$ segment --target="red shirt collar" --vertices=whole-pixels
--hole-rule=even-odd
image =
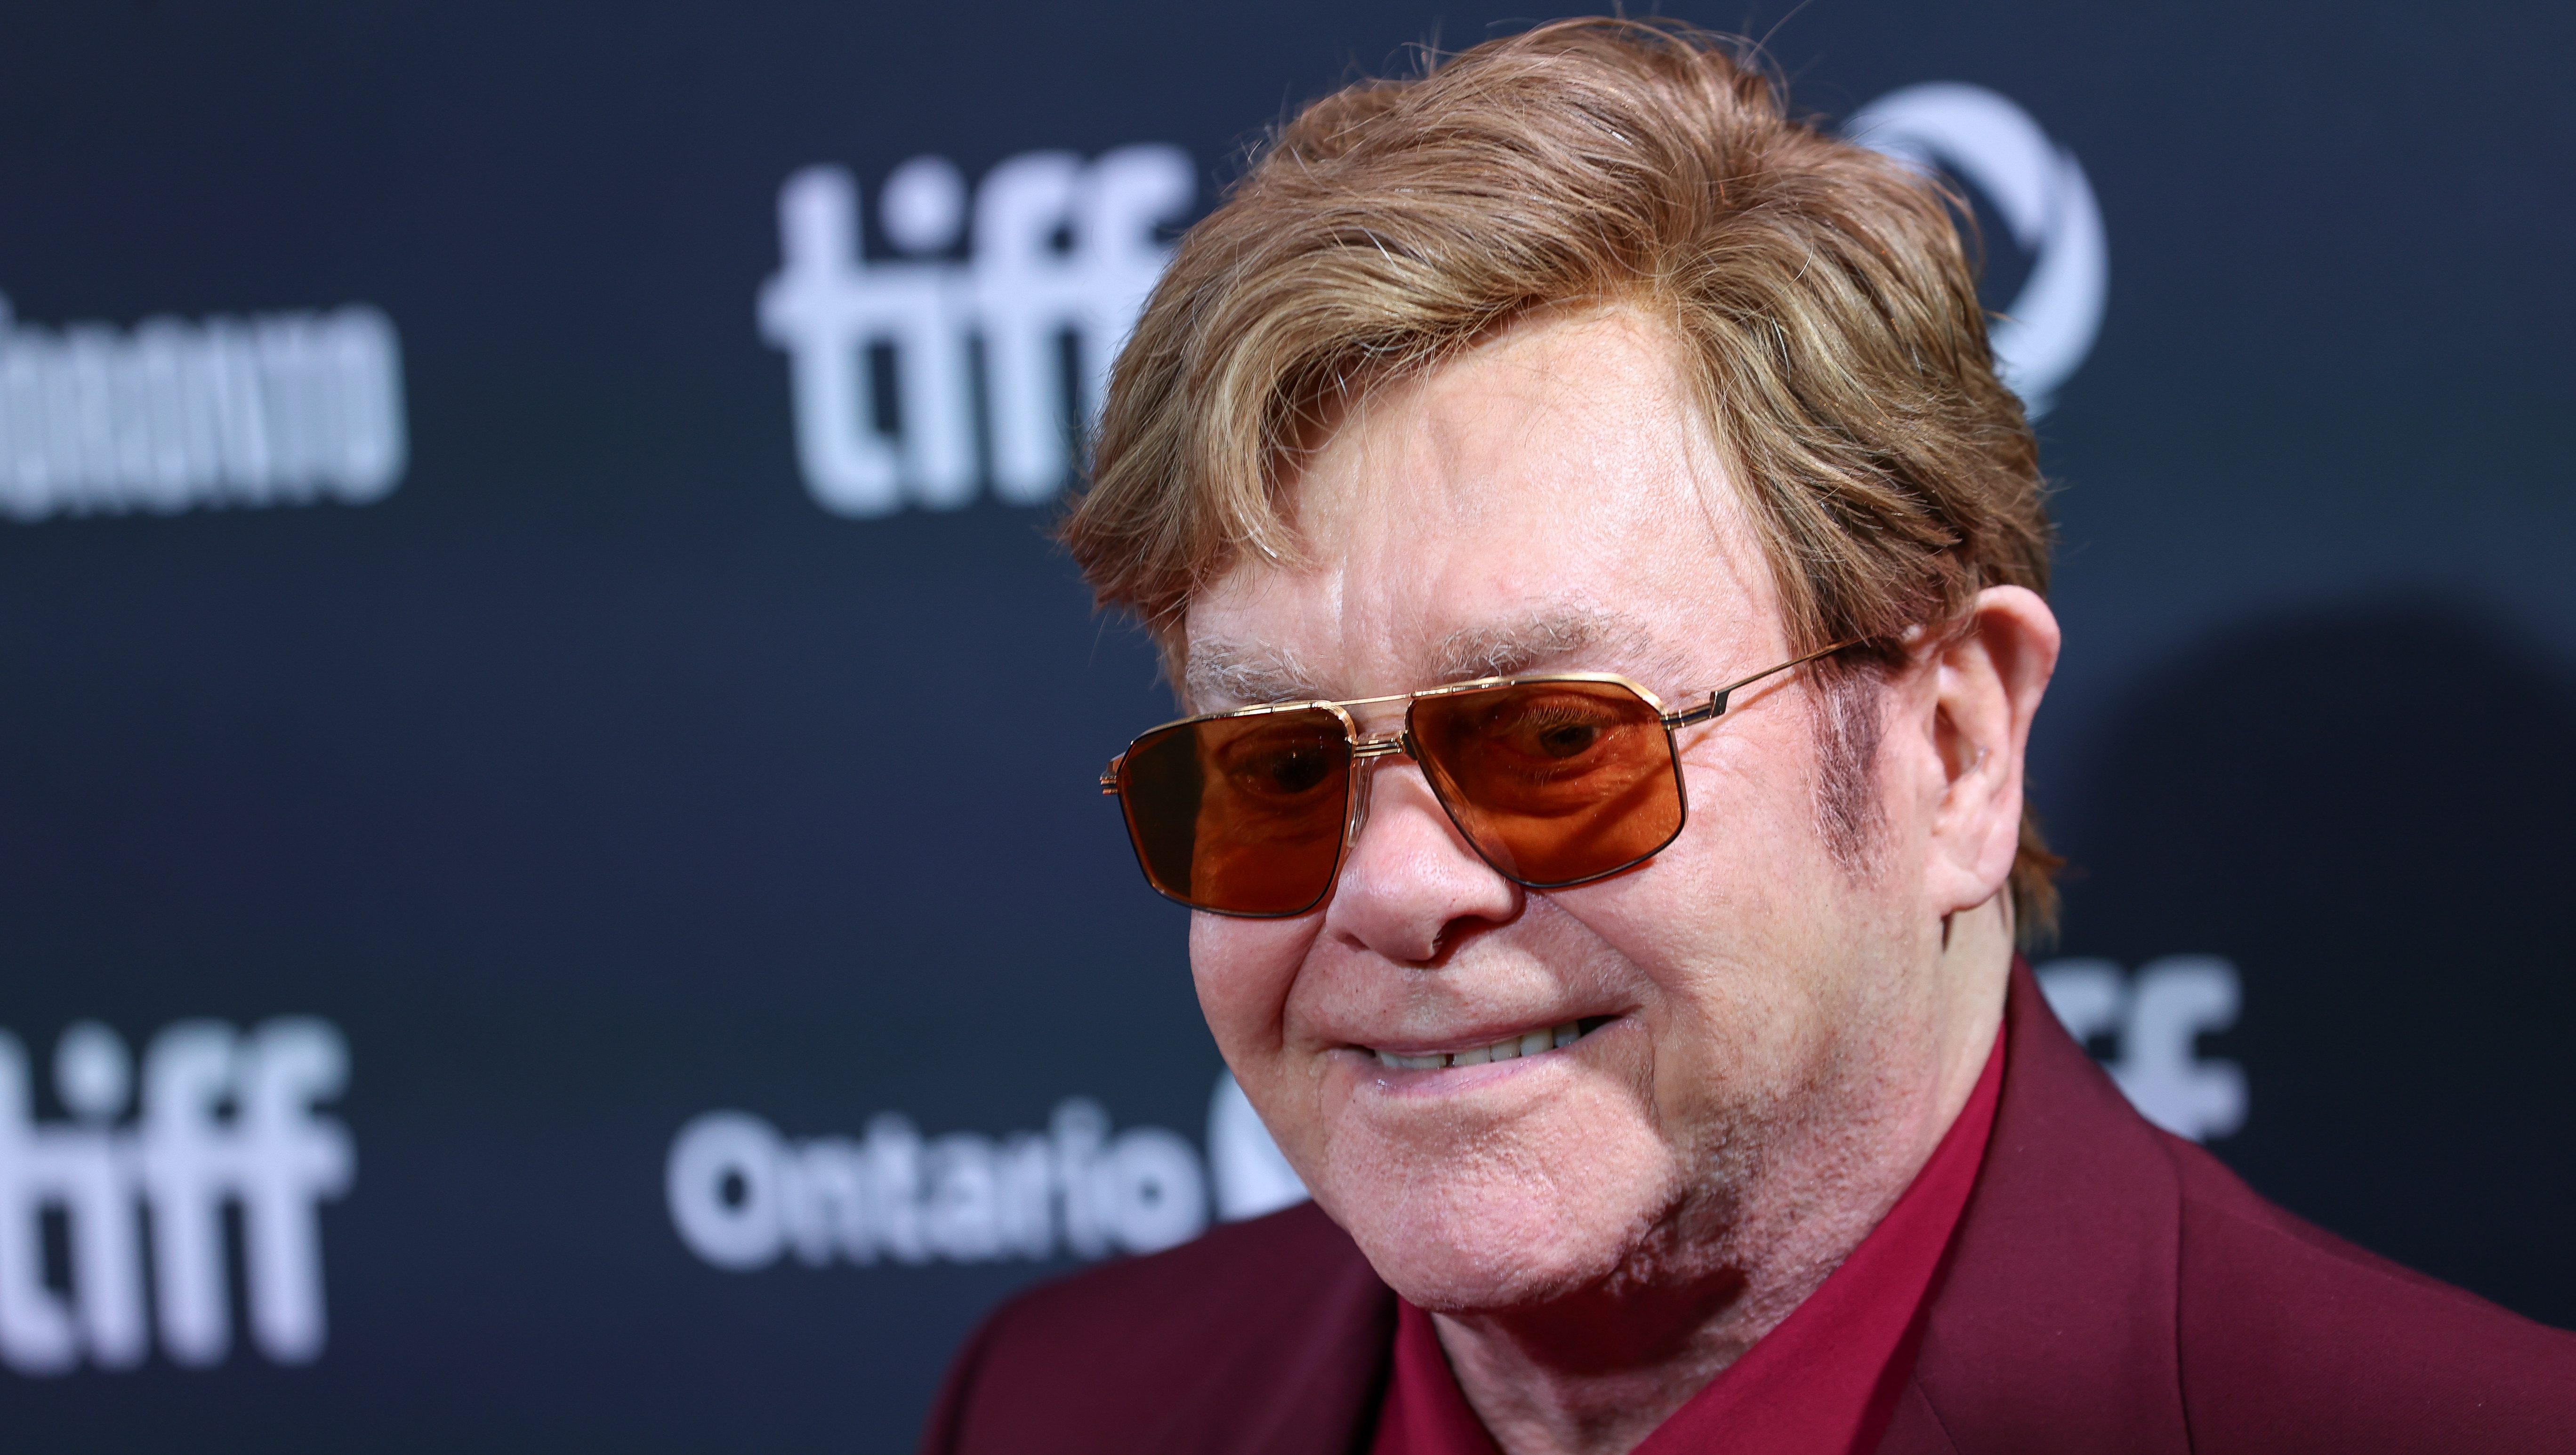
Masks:
[[[1654,1431],[1632,1455],[1679,1455],[1722,1448],[1738,1455],[1854,1455],[1874,1449],[1911,1371],[1922,1311],[1982,1162],[1999,1096],[2005,1041],[2001,1031],[1966,1105],[1897,1203],[1833,1274],[1783,1321]],[[1495,1455],[1496,1447],[1458,1389],[1429,1314],[1400,1298],[1392,1370],[1370,1455]]]

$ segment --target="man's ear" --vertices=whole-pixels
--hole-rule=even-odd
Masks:
[[[2055,668],[2061,641],[2059,625],[2042,597],[2021,586],[1998,586],[1980,591],[1968,629],[1933,648],[1927,665],[1933,674],[1930,732],[1941,775],[1932,815],[1926,887],[1937,913],[1945,915],[1985,904],[2005,887],[2019,844],[2026,748],[2032,719]]]

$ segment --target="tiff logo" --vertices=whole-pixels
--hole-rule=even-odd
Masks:
[[[212,1366],[228,1356],[232,1329],[225,1224],[227,1206],[239,1208],[249,1333],[262,1353],[281,1364],[318,1359],[326,1334],[318,1204],[348,1191],[355,1154],[346,1128],[313,1112],[345,1087],[349,1059],[340,1033],[324,1020],[273,1019],[246,1033],[211,1019],[176,1022],[154,1038],[143,1059],[139,1117],[120,1127],[134,1090],[131,1057],[114,1030],[91,1020],[65,1030],[53,1058],[54,1086],[70,1120],[46,1125],[34,1119],[28,1056],[17,1038],[0,1030],[0,1362],[23,1375],[59,1375],[85,1361],[101,1368],[132,1368],[147,1356],[147,1245],[151,1308],[163,1353],[181,1366]],[[60,1254],[49,1258],[48,1223],[58,1230]]]
[[[822,507],[848,516],[883,516],[909,504],[939,510],[967,505],[986,476],[999,500],[1028,506],[1053,499],[1073,472],[1076,431],[1098,411],[1111,364],[1171,252],[1158,233],[1186,216],[1197,196],[1191,158],[1175,146],[1146,144],[1118,148],[1087,163],[1069,152],[1032,152],[1003,160],[973,192],[946,158],[919,156],[897,168],[878,193],[878,228],[899,256],[884,260],[865,257],[856,183],[845,169],[817,165],[789,176],[778,197],[783,266],[761,289],[757,316],[763,338],[788,353],[798,459],[808,489]],[[949,257],[963,237],[966,258]]]

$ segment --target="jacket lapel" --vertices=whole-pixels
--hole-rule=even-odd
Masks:
[[[1264,1273],[1307,1281],[1294,1309],[1261,1339],[1230,1342],[1171,1402],[1159,1426],[1137,1431],[1128,1448],[1142,1455],[1204,1455],[1215,1450],[1246,1455],[1355,1455],[1369,1447],[1387,1380],[1395,1327],[1395,1297],[1339,1229],[1310,1204],[1284,1216],[1313,1221],[1317,1239],[1329,1239],[1348,1254],[1320,1263],[1304,1258]]]
[[[1880,1448],[1882,1452],[2180,1452],[2188,1449],[2177,1356],[2179,1189],[2170,1153],[2051,1013],[2027,964],[2017,959],[2010,980],[2005,1078],[1985,1159],[1926,1312],[1914,1374]]]

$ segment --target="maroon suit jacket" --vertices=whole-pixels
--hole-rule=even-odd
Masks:
[[[2543,1327],[2344,1243],[2262,1200],[2206,1152],[2147,1124],[2055,1021],[2026,966],[2015,966],[2009,995],[2007,1061],[1996,1119],[1977,1182],[1923,1314],[1915,1367],[1880,1448],[1884,1452],[2047,1452],[2052,1455],[2176,1452],[2576,1451],[2576,1336]],[[1309,1204],[1152,1256],[1105,1266],[1021,1295],[991,1316],[959,1355],[926,1432],[924,1450],[943,1455],[1155,1455],[1201,1452],[1344,1455],[1366,1450],[1389,1364],[1395,1300],[1345,1233]]]

